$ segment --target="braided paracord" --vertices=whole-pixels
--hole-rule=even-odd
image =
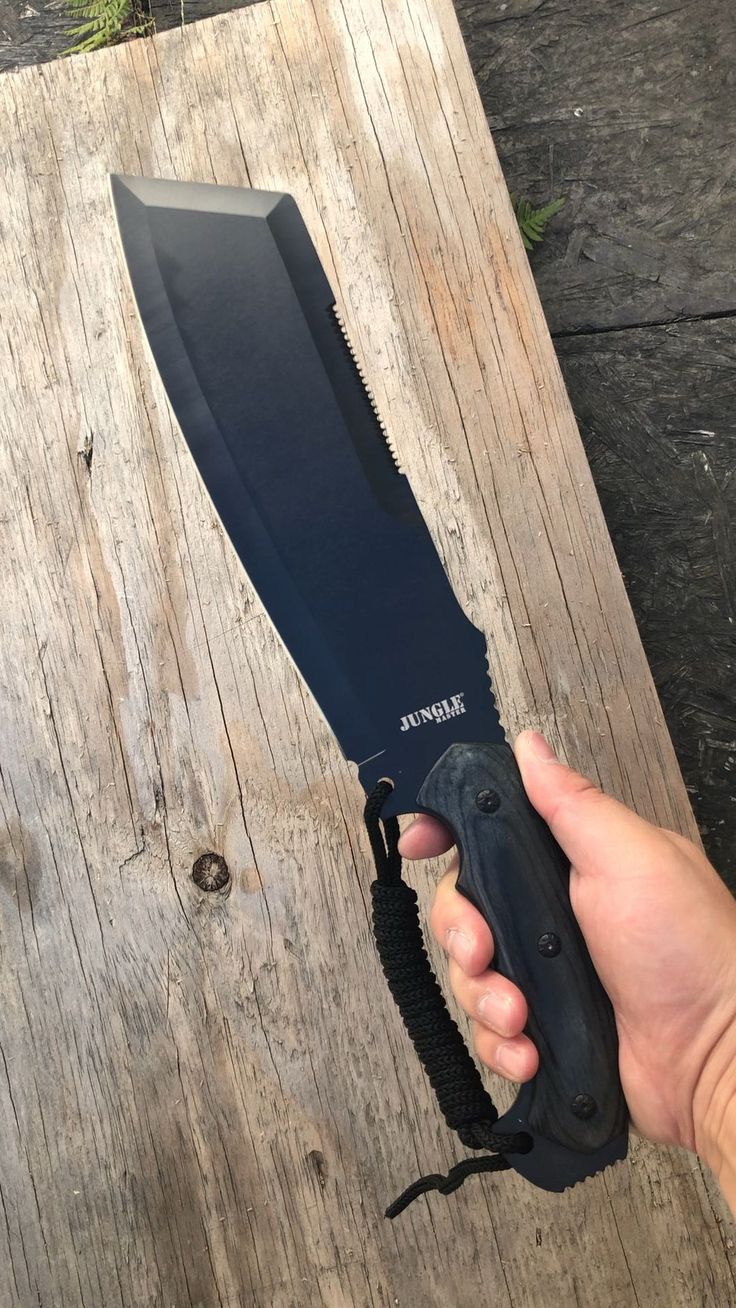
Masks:
[[[389,781],[380,781],[366,801],[364,816],[378,877],[370,886],[373,903],[373,929],[380,961],[392,995],[448,1125],[468,1148],[489,1150],[493,1156],[462,1160],[445,1175],[431,1174],[414,1182],[386,1209],[386,1217],[395,1218],[418,1196],[433,1190],[449,1195],[471,1174],[504,1170],[510,1166],[505,1154],[526,1151],[530,1142],[525,1135],[499,1135],[492,1129],[499,1115],[481,1080],[480,1074],[450,1013],[426,953],[415,893],[402,879],[398,819],[381,820],[381,811],[392,789]]]

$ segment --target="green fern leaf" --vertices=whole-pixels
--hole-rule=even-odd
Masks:
[[[149,34],[152,29],[152,20],[142,16],[139,6],[139,0],[66,0],[66,8],[71,18],[83,20],[67,30],[67,36],[71,39],[77,38],[62,54],[88,53],[111,44],[125,36]]]
[[[549,222],[564,206],[567,198],[561,197],[553,200],[539,208],[534,208],[529,200],[525,197],[521,197],[515,200],[511,197],[517,221],[525,248],[529,251],[533,250],[536,243],[540,243],[543,239]]]

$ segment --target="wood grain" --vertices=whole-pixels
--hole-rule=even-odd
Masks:
[[[621,559],[644,556],[637,518],[628,516],[631,496],[638,500],[651,438],[669,444],[671,428],[693,408],[699,410],[682,457],[729,471],[735,462],[730,371],[710,368],[712,335],[731,332],[736,292],[730,259],[734,187],[721,162],[733,150],[731,0],[714,0],[705,25],[692,5],[664,9],[653,0],[621,6],[616,0],[600,0],[592,10],[585,1],[455,0],[458,17],[509,188],[542,201],[561,189],[570,199],[531,263],[587,449],[608,451],[605,480],[597,483],[607,524]],[[687,613],[678,595],[636,581],[637,564],[625,572],[627,589],[707,852],[733,889],[736,885],[736,809],[731,796],[732,713],[726,694],[733,678],[732,642],[719,634],[732,606],[706,557],[709,523],[717,524],[719,559],[728,525],[729,484],[714,476],[698,477],[698,496],[681,493],[690,481],[679,477],[680,456],[659,468],[655,513],[648,515],[643,535],[669,574],[670,551],[677,552],[672,573],[682,573],[682,550],[697,539],[697,557],[686,571]],[[65,48],[68,22],[57,0],[0,0],[0,70],[50,59]],[[579,357],[611,328],[619,384],[597,388],[595,367],[567,371],[565,341],[574,333],[573,353]],[[185,0],[186,23],[240,6],[240,0]],[[182,24],[179,0],[151,0],[158,31]],[[657,352],[636,337],[641,324],[659,323],[663,312],[668,323],[652,328],[662,345]],[[669,338],[678,331],[692,342],[686,350],[669,349]],[[641,451],[630,463],[627,452],[638,431]],[[587,394],[578,413],[578,384]],[[646,427],[640,427],[640,405],[646,408]],[[702,315],[719,314],[710,327]],[[630,72],[637,69],[632,98]]]
[[[380,1217],[386,1199],[417,1173],[458,1156],[435,1113],[376,966],[367,918],[368,852],[360,833],[360,791],[277,641],[212,514],[143,346],[112,222],[106,174],[114,170],[293,190],[314,236],[394,440],[464,604],[491,638],[500,703],[508,728],[536,724],[643,813],[692,831],[689,809],[515,226],[453,12],[448,3],[310,5],[279,0],[145,42],[4,78],[0,86],[3,247],[1,456],[3,461],[2,795],[5,826],[0,892],[0,1302],[21,1308],[136,1305],[547,1304],[551,1284],[560,1302],[674,1307],[735,1301],[722,1209],[695,1161],[638,1145],[629,1165],[556,1199],[511,1178],[417,1206],[395,1227]],[[210,849],[224,856],[233,878],[229,895],[202,892],[190,878],[194,859]],[[418,875],[426,905],[434,871]]]

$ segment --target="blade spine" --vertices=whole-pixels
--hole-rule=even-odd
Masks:
[[[271,206],[260,216],[267,219],[285,198],[297,204],[290,192],[266,190],[261,188],[232,186],[225,184],[168,178],[155,178],[132,174],[110,173],[108,177],[115,205],[115,185],[120,184],[140,203],[146,208],[157,208],[166,207],[179,210],[186,208],[194,212],[219,214],[228,213],[243,216],[250,216],[245,206],[245,197],[249,196],[272,201]],[[231,196],[235,203],[232,210],[224,209],[222,205],[211,207],[205,204],[189,203],[185,205],[181,201],[188,197],[202,197],[203,193],[214,193]],[[167,194],[166,204],[162,203],[162,195],[156,193],[158,188]],[[150,190],[152,199],[143,198],[146,190]]]
[[[365,373],[348,331],[344,316],[336,300],[331,304],[331,311],[345,348],[354,367],[356,378],[362,389],[373,413],[377,425],[379,438],[392,461],[396,472],[400,475],[404,476],[396,450],[389,436],[388,431],[377,404],[374,393],[367,381]]]

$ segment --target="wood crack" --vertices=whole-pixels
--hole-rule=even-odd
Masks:
[[[407,1046],[369,940],[370,899],[354,768],[339,758],[214,519],[137,326],[117,247],[106,174],[132,172],[290,190],[339,278],[341,300],[416,494],[439,540],[462,607],[492,638],[491,665],[509,723],[540,717],[569,759],[630,790],[652,817],[690,829],[686,800],[623,591],[449,0],[269,0],[181,30],[0,79],[4,238],[0,367],[8,394],[0,412],[4,585],[0,677],[3,720],[2,803],[9,834],[0,873],[0,1026],[21,1140],[0,1064],[5,1132],[0,1224],[8,1296],[23,1307],[146,1303],[287,1308],[296,1303],[542,1306],[545,1295],[594,1308],[645,1300],[654,1266],[658,1301],[730,1302],[734,1278],[699,1176],[640,1146],[635,1165],[556,1203],[511,1177],[415,1205],[403,1228],[382,1222],[388,1183],[455,1149]],[[630,251],[613,214],[596,237],[595,159],[584,170],[570,142],[608,143],[623,132],[631,159],[644,123],[655,162],[680,118],[673,108],[571,117],[575,81],[545,110],[557,140],[553,180],[574,190],[583,220],[565,248],[572,202],[536,259],[538,281],[564,275],[563,334],[593,287],[598,318],[663,320],[657,337],[641,332],[637,394],[652,494],[661,462],[680,457],[676,494],[692,481],[705,520],[674,560],[680,570],[704,569],[722,595],[732,490],[715,450],[718,422],[701,397],[728,385],[730,342],[719,217],[729,178],[698,173],[698,212],[707,216],[708,251],[665,268],[662,249],[686,251],[672,195],[660,201],[655,228]],[[686,360],[674,310],[697,314],[712,299],[725,321],[712,322],[683,427],[661,443],[645,395],[662,381],[660,354]],[[546,76],[528,43],[518,64],[508,53],[520,20],[504,22],[481,57],[484,86],[511,88],[501,140],[531,177],[528,81]],[[613,333],[557,343],[584,406],[627,338]],[[226,903],[189,885],[194,850],[221,849],[234,875]],[[671,32],[680,15],[627,34],[625,54]],[[563,0],[549,0],[528,23],[573,28]],[[618,456],[609,425],[594,448],[597,476]],[[732,736],[724,705],[714,741],[722,761]],[[631,432],[618,442],[628,474],[637,467]],[[469,24],[488,24],[475,0],[459,0]],[[685,687],[682,713],[699,714],[701,696]],[[536,41],[536,56],[554,72],[559,54]],[[725,640],[725,599],[708,633]],[[404,621],[412,623],[422,596],[410,595]],[[636,277],[649,299],[625,298]],[[538,152],[547,186],[549,150]]]

